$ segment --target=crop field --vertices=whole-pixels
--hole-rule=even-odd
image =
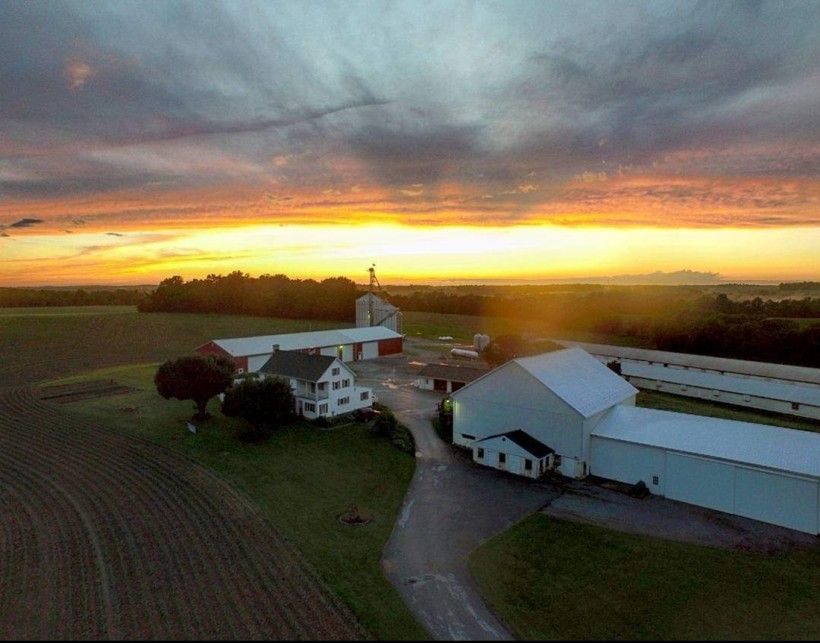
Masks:
[[[317,330],[343,326],[329,322],[277,319],[224,315],[169,313],[138,313],[133,306],[96,306],[59,308],[0,308],[0,387],[22,385],[65,376],[107,366],[160,361],[190,353],[194,348],[214,338]]]
[[[363,635],[352,615],[322,584],[296,551],[246,498],[192,460],[141,440],[129,439],[38,398],[31,389],[16,388],[0,393],[0,637],[5,639],[150,638],[276,638],[280,639],[353,638]]]
[[[820,595],[820,549],[798,549],[775,555],[718,549],[617,532],[593,526],[556,520],[538,513],[479,547],[471,556],[470,567],[484,597],[519,638],[530,640],[569,639],[607,640],[754,639],[817,639],[820,634],[820,612],[816,598]]]
[[[199,424],[197,435],[189,433],[185,425],[193,410],[192,402],[162,399],[156,391],[152,380],[157,364],[111,367],[60,381],[58,391],[82,390],[101,381],[114,381],[130,389],[131,393],[90,397],[65,405],[73,413],[117,434],[150,441],[200,463],[250,498],[276,530],[296,545],[324,582],[352,611],[366,631],[379,639],[418,639],[427,637],[381,571],[381,554],[390,535],[415,468],[414,459],[391,445],[389,439],[373,435],[365,426],[354,424],[325,431],[303,423],[277,429],[264,443],[246,443],[237,438],[244,421],[223,416],[215,399],[208,408],[214,417]],[[337,517],[354,506],[373,518],[367,526],[345,526]]]

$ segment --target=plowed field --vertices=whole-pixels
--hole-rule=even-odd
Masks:
[[[39,399],[32,388],[0,391],[0,638],[262,638],[337,639],[363,636],[351,615],[321,584],[298,555],[245,498],[198,465],[161,447],[116,435],[75,416],[67,409]]]

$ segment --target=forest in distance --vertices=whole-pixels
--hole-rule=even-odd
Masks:
[[[500,286],[387,286],[383,295],[404,311],[495,317],[539,322],[544,332],[559,336],[563,332],[591,332],[607,337],[633,338],[656,349],[820,367],[820,282],[801,282],[767,286],[736,285],[702,286],[528,285]],[[322,280],[292,279],[282,274],[254,277],[238,272],[187,281],[178,276],[165,279],[154,289],[46,289],[0,288],[0,307],[28,306],[137,305],[141,312],[173,312],[214,313],[329,320],[344,322],[354,320],[355,299],[366,289],[347,278],[339,277]]]

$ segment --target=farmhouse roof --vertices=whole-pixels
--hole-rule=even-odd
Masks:
[[[524,369],[551,391],[584,417],[588,417],[615,405],[637,394],[637,389],[593,357],[580,348],[570,348],[535,356],[515,359],[514,362]]]
[[[314,355],[298,352],[281,350],[272,354],[269,360],[260,368],[260,372],[272,375],[279,375],[307,381],[316,382],[338,358],[332,356]]]
[[[796,474],[820,478],[820,434],[813,432],[630,406],[617,406],[607,413],[592,432],[594,436],[677,451],[790,472]]]
[[[579,347],[594,355],[616,359],[628,359],[683,366],[711,370],[723,371],[728,374],[752,375],[758,377],[772,378],[820,385],[820,369],[815,368],[733,359],[620,346],[574,342],[562,340],[553,340],[564,347]]]
[[[372,327],[350,328],[261,336],[219,339],[212,340],[215,344],[234,357],[270,354],[273,349],[273,345],[279,345],[280,351],[303,350],[309,348],[317,348],[398,338],[403,336],[381,325]]]
[[[554,450],[541,442],[523,430],[515,430],[490,436],[478,440],[473,444],[480,444],[484,442],[502,437],[508,439],[537,458],[541,458],[554,452]]]
[[[437,379],[441,379],[458,382],[468,383],[487,373],[487,369],[477,368],[461,365],[438,363],[434,363],[423,366],[416,376]]]

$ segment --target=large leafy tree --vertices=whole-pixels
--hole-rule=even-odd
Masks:
[[[192,400],[196,405],[197,411],[195,418],[200,420],[207,419],[207,404],[211,398],[226,391],[233,383],[235,364],[231,359],[221,356],[210,356],[192,355],[167,361],[158,368],[154,380],[158,393],[166,399],[174,398],[182,400]]]
[[[290,419],[294,412],[294,399],[289,381],[283,378],[271,377],[260,380],[247,379],[227,391],[223,400],[222,411],[227,416],[243,418],[259,431],[269,431],[279,427]]]

